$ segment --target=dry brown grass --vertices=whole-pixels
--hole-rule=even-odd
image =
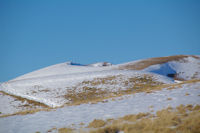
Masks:
[[[127,115],[119,119],[121,120],[119,121],[123,120],[121,121],[125,120],[124,121],[134,122],[139,119],[146,117],[147,117],[151,114],[149,113],[140,113],[136,115]]]
[[[124,131],[124,133],[199,133],[200,131],[200,106],[198,105],[197,104],[194,108],[191,104],[186,106],[180,105],[175,110],[171,108],[164,109],[160,111],[157,111],[156,115],[145,114],[131,115],[126,116],[113,121],[112,123],[102,128],[98,128],[95,130],[91,130],[90,133],[117,133],[120,131]]]
[[[147,59],[139,61],[139,62],[126,65],[121,66],[119,69],[123,69],[136,70],[141,70],[146,68],[152,65],[161,64],[166,63],[170,61],[185,61],[184,58],[189,57],[193,57],[199,59],[200,59],[199,57],[190,55],[191,56],[187,55],[176,55],[174,56],[161,57],[151,58]]]
[[[185,93],[185,96],[191,95],[189,93]]]
[[[28,104],[24,106],[31,106],[29,107],[37,106],[41,107],[48,108],[48,106],[42,103],[31,100],[24,98],[22,98],[22,97],[10,94],[7,93],[3,91],[0,91],[0,93],[4,93],[2,94],[7,95],[13,97],[19,101],[21,101],[23,104],[23,102],[27,102]]]
[[[167,100],[172,100],[172,98],[167,98]]]
[[[17,112],[10,114],[1,115],[0,118],[12,116],[17,115],[22,115],[33,114],[37,112],[44,111],[51,111],[51,108],[44,108],[42,109],[34,109],[22,111]]]
[[[94,104],[98,102],[103,102],[107,99],[118,97],[122,96],[123,95],[138,93],[143,92],[147,93],[151,93],[154,91],[162,90],[164,88],[170,89],[174,89],[181,88],[182,85],[187,84],[192,84],[200,81],[199,79],[197,79],[186,81],[181,82],[183,83],[169,84],[164,84],[153,80],[151,76],[149,75],[145,75],[142,77],[133,77],[123,81],[120,81],[120,83],[122,83],[128,86],[128,84],[131,85],[131,86],[125,89],[120,89],[119,87],[118,91],[113,91],[109,89],[106,89],[96,88],[95,85],[105,84],[119,84],[119,82],[117,83],[115,80],[116,76],[109,77],[105,78],[101,78],[95,79],[91,81],[85,81],[79,84],[83,85],[82,86],[81,91],[77,92],[77,88],[75,87],[71,88],[73,89],[68,89],[66,95],[65,93],[64,97],[71,102],[65,104],[70,105],[78,105],[84,103],[90,103]]]
[[[98,78],[91,81],[85,81],[80,84],[81,86],[81,90],[80,88],[78,89],[82,91],[76,92],[77,88],[75,87],[74,87],[71,89],[67,89],[67,93],[63,96],[67,99],[71,102],[66,104],[71,105],[75,105],[85,103],[90,103],[88,102],[95,103],[102,101],[101,102],[105,100],[105,99],[122,96],[122,95],[131,94],[139,92],[143,92],[150,93],[154,90],[156,90],[163,89],[159,86],[164,85],[160,82],[154,81],[150,75],[143,75],[143,77],[135,77],[129,78],[126,80],[118,81],[118,83],[115,79],[118,77],[114,76],[113,76],[105,78]],[[125,89],[117,88],[117,91],[113,91],[110,89],[105,89],[97,88],[96,85],[106,85],[104,84],[111,85],[120,84],[120,83],[125,85],[126,86],[130,86]]]
[[[58,133],[73,133],[74,130],[70,128],[60,128],[59,130],[58,128]]]
[[[169,84],[165,84],[161,86],[168,89],[168,90],[177,89],[182,87],[182,85],[187,84],[189,84],[187,85],[195,83],[200,82],[200,79],[191,79],[193,80],[183,81],[181,83]]]
[[[102,120],[94,119],[96,120],[94,120],[90,123],[89,123],[88,127],[91,128],[97,128],[102,127],[106,125],[106,122]]]
[[[108,76],[110,77],[100,78],[95,78],[94,80],[90,81],[84,81],[80,84],[84,84],[87,85],[89,84],[93,86],[104,84],[116,84],[116,82],[114,81],[116,78],[116,76]]]
[[[14,98],[15,101],[19,101],[23,104],[16,106],[17,109],[21,109],[21,111],[15,112],[11,114],[2,114],[0,117],[0,118],[5,117],[7,117],[17,115],[24,115],[31,114],[41,111],[49,111],[52,109],[46,105],[43,104],[35,101],[24,98],[18,96],[12,95],[2,91],[0,91],[0,93],[4,94],[2,95],[7,95]]]

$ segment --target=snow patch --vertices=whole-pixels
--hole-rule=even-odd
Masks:
[[[112,64],[108,62],[97,62],[99,63],[90,64],[87,66],[99,67],[108,66],[112,66]]]
[[[162,64],[153,65],[144,69],[143,71],[151,72],[166,76],[175,75],[176,75],[176,78],[187,80],[196,79],[200,79],[200,60],[193,57],[187,57],[186,59],[185,57],[183,61],[172,61]]]

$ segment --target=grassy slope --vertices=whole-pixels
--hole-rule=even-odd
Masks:
[[[60,133],[74,133],[78,132],[83,133],[119,133],[121,130],[125,133],[180,133],[199,133],[200,131],[200,105],[196,105],[196,106],[191,105],[183,106],[185,105],[180,105],[179,107],[173,108],[169,107],[156,112],[155,114],[149,113],[142,113],[131,115],[127,115],[123,117],[116,119],[98,120],[96,119],[91,122],[87,128],[87,130],[83,129],[75,130],[76,129],[66,128],[62,128],[58,129],[54,128],[53,130],[57,131]]]
[[[181,105],[175,109],[169,108],[158,111],[157,111],[155,115],[148,113],[140,113],[136,115],[128,115],[123,117],[116,120],[110,120],[104,121],[104,125],[98,123],[102,122],[101,123],[103,122],[99,120],[94,120],[94,121],[90,123],[95,130],[91,129],[90,133],[116,133],[120,131],[124,131],[124,133],[144,133],[142,132],[149,133],[161,133],[159,132],[166,133],[175,133],[179,132],[184,133],[199,133],[200,131],[200,106],[198,105],[194,106],[190,105],[185,106]]]
[[[131,77],[126,80],[117,80],[117,78],[121,78],[120,75],[118,76],[114,76],[103,78],[97,78],[93,80],[89,81],[84,81],[78,85],[73,87],[70,90],[69,88],[64,96],[64,97],[70,101],[71,102],[67,104],[70,105],[78,105],[84,103],[89,103],[89,102],[93,103],[100,102],[104,100],[109,98],[118,97],[123,95],[136,93],[139,92],[150,92],[154,90],[160,89],[159,85],[160,86],[164,84],[162,83],[157,81],[152,78],[151,75],[145,75],[137,77]],[[115,90],[110,89],[101,87],[97,87],[103,85],[104,85],[108,87],[113,86],[115,87]],[[123,88],[119,88],[114,86],[120,85],[118,84],[120,84],[125,87]],[[79,91],[76,90],[78,89]]]
[[[175,108],[167,107],[169,108],[161,110],[154,113],[152,112],[135,114],[127,115],[123,117],[116,119],[110,119],[104,120],[96,119],[91,122],[88,126],[82,129],[73,129],[75,130],[67,128],[56,129],[61,133],[70,133],[77,132],[88,133],[86,132],[95,133],[117,133],[120,131],[124,131],[124,133],[134,133],[132,132],[139,133],[143,132],[156,133],[175,133],[179,132],[184,133],[196,133],[200,132],[200,105],[196,105],[196,106],[191,105],[183,106],[185,105],[181,105]],[[198,82],[200,82],[200,80],[191,80],[189,81],[185,81],[181,83],[174,84],[170,84],[168,85],[164,84],[157,86],[155,90],[162,90],[163,87],[169,89],[177,89],[181,87],[182,85],[191,84]],[[146,92],[145,88],[144,90],[140,90],[140,92]],[[174,100],[170,98],[166,100]],[[65,132],[61,132],[59,131],[67,131]],[[152,93],[154,90],[153,88]],[[149,93],[148,90],[147,93]],[[151,108],[153,107],[148,107]]]

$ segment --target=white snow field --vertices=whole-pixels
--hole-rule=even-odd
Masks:
[[[51,107],[58,107],[63,105],[68,102],[66,98],[62,97],[67,91],[67,89],[69,89],[74,86],[75,86],[83,81],[87,80],[91,80],[95,78],[105,77],[112,76],[116,76],[123,75],[124,79],[122,80],[126,80],[127,77],[141,76],[145,74],[149,74],[153,76],[156,80],[165,83],[172,83],[172,80],[166,77],[152,73],[144,72],[129,70],[112,70],[111,67],[94,67],[82,66],[66,65],[66,63],[63,64],[60,64],[48,67],[17,78],[13,80],[3,83],[0,86],[0,91],[3,91],[9,94],[10,94],[22,97],[27,99],[36,101],[44,104]],[[113,89],[113,87],[111,86],[103,86],[103,85],[100,87],[105,88],[109,88]],[[65,64],[66,68],[65,72],[64,70],[64,66],[63,65]],[[52,74],[48,76],[48,72]],[[62,70],[63,74],[60,74]],[[39,77],[35,77],[35,73],[37,76]],[[124,87],[119,85],[119,87]],[[117,88],[117,86],[114,87]],[[113,68],[115,67],[114,65]]]
[[[24,75],[17,78],[4,83],[0,84],[0,91],[3,91],[7,93],[25,98],[39,102],[43,103],[51,107],[54,107],[63,105],[67,101],[61,97],[57,97],[62,95],[67,88],[65,87],[69,87],[78,83],[84,80],[88,80],[96,77],[100,77],[117,73],[120,75],[121,71],[108,71],[106,70],[111,68],[109,67],[101,67],[83,66],[75,65],[71,63],[67,62],[68,63],[63,63],[44,68]]]
[[[146,71],[156,73],[167,76],[167,74],[175,74],[177,73],[179,78],[182,79],[189,80],[195,78],[200,79],[200,59],[199,59],[192,57],[187,57],[189,58],[184,58],[184,60],[180,61],[172,61],[162,64],[153,65],[143,70],[144,71]]]
[[[108,102],[93,104],[83,104],[76,106],[70,106],[59,108],[54,111],[44,112],[43,111],[32,114],[21,116],[13,116],[2,118],[0,118],[0,133],[34,133],[37,131],[44,133],[50,129],[56,127],[56,128],[67,127],[71,127],[76,128],[80,127],[80,123],[84,123],[86,127],[87,124],[95,119],[101,119],[116,118],[121,117],[125,115],[132,114],[136,114],[140,112],[150,112],[152,109],[148,107],[153,106],[154,111],[160,110],[164,108],[170,107],[175,107],[181,104],[185,105],[190,104],[195,105],[200,103],[200,82],[192,84],[186,84],[179,88],[174,89],[170,90],[166,89],[152,93],[137,93],[133,95],[128,95],[122,96],[123,98],[122,100],[120,97],[113,100],[108,100]],[[173,100],[167,100],[167,98],[171,98]],[[190,95],[185,95],[187,93]]]
[[[40,106],[36,106],[32,105],[25,100],[23,101],[21,101],[16,98],[12,96],[7,95],[1,92],[0,93],[0,116],[6,115],[9,114],[13,114],[20,111],[25,110],[29,110],[37,108],[37,109],[41,109],[44,108]]]
[[[97,63],[89,65],[82,65],[77,63],[69,62],[64,62],[66,63],[62,63],[46,67],[42,69],[37,70],[24,75],[18,77],[12,80],[17,80],[33,78],[36,78],[50,76],[60,75],[69,74],[74,74],[86,72],[100,71],[105,70],[109,70],[114,67],[111,67],[111,65],[103,66],[103,63]],[[110,63],[109,63],[107,64],[112,64]]]
[[[130,114],[136,114],[140,112],[148,112],[151,110],[148,106],[153,106],[154,111],[160,110],[169,106],[175,107],[181,104],[188,105],[186,104],[191,104],[195,105],[200,103],[200,56],[182,56],[184,57],[176,60],[163,61],[161,60],[166,58],[161,58],[158,62],[162,63],[151,63],[151,59],[147,59],[150,65],[147,65],[145,60],[140,60],[117,65],[112,65],[111,63],[103,62],[87,65],[83,65],[75,63],[69,62],[54,65],[23,75],[9,81],[0,84],[0,128],[0,133],[34,133],[38,131],[42,133],[47,131],[52,128],[57,127],[55,128],[69,127],[78,128],[82,122],[86,125],[95,119],[118,118]],[[110,98],[103,102],[91,103],[69,106],[65,103],[71,102],[65,96],[71,88],[75,89],[74,93],[76,94],[84,90],[81,89],[85,86],[90,87],[90,89],[94,87],[103,90],[107,90],[113,92],[119,92],[119,90],[125,90],[134,86],[134,82],[130,83],[124,82],[133,77],[141,78],[147,76],[147,75],[151,77],[153,81],[158,82],[163,84],[174,85],[175,81],[173,77],[169,77],[169,74],[174,74],[178,80],[190,80],[197,79],[193,82],[177,81],[184,83],[179,85],[175,89],[169,90],[167,88],[157,91],[153,91],[153,93],[146,93],[142,92],[116,97],[114,101]],[[12,115],[17,112],[35,109],[43,109],[43,107],[39,105],[39,106],[32,105],[26,101],[31,100],[35,102],[41,103],[53,108],[49,111],[41,111],[34,114],[18,115]],[[85,82],[97,80],[100,78],[106,78],[114,76],[115,78],[108,82],[96,84],[82,84]],[[2,115],[12,114],[6,117],[1,117]],[[146,66],[141,69],[134,69],[142,66]],[[17,97],[24,99],[21,102]],[[170,98],[173,100],[166,100]],[[186,95],[187,92],[190,95]]]

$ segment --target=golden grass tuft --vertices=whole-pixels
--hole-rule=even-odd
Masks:
[[[48,108],[43,108],[45,109],[34,109],[22,111],[17,112],[10,114],[1,115],[0,118],[12,116],[17,115],[22,115],[33,114],[37,112],[44,111],[49,111],[52,109]]]
[[[137,115],[128,115],[123,117],[116,120],[113,120],[111,124],[107,124],[106,126],[102,128],[98,128],[95,130],[91,130],[90,133],[117,133],[120,131],[124,131],[124,133],[199,133],[200,131],[200,106],[198,105],[194,106],[190,105],[185,106],[181,105],[176,108],[177,109],[172,109],[171,107],[158,111],[157,111],[156,115],[148,115],[150,114],[143,115],[137,119]],[[186,113],[188,115],[183,115]],[[129,121],[128,123],[125,121]]]
[[[101,129],[103,128],[101,128],[97,130],[90,131],[90,133],[119,133],[120,130],[118,128],[120,127],[114,126],[110,126],[108,127]]]
[[[58,128],[58,133],[73,133],[74,130],[70,128],[60,128],[59,130]]]
[[[193,109],[194,110],[200,110],[200,105],[196,105]]]
[[[24,98],[22,98],[22,97],[10,94],[7,93],[3,91],[0,91],[0,93],[4,93],[2,94],[7,95],[13,97],[18,100],[22,102],[23,104],[23,102],[27,102],[29,106],[38,106],[46,108],[48,108],[48,106],[42,103],[31,100]],[[25,106],[27,106],[26,104]]]
[[[96,120],[94,120],[90,123],[89,123],[88,127],[91,128],[97,128],[102,127],[106,125],[106,122],[102,120],[94,119]]]
[[[126,121],[133,122],[142,118],[146,117],[150,115],[150,113],[140,113],[136,115],[127,115],[119,119]]]
[[[167,100],[172,100],[172,98],[167,98]]]
[[[185,93],[185,96],[191,95],[189,93]]]

